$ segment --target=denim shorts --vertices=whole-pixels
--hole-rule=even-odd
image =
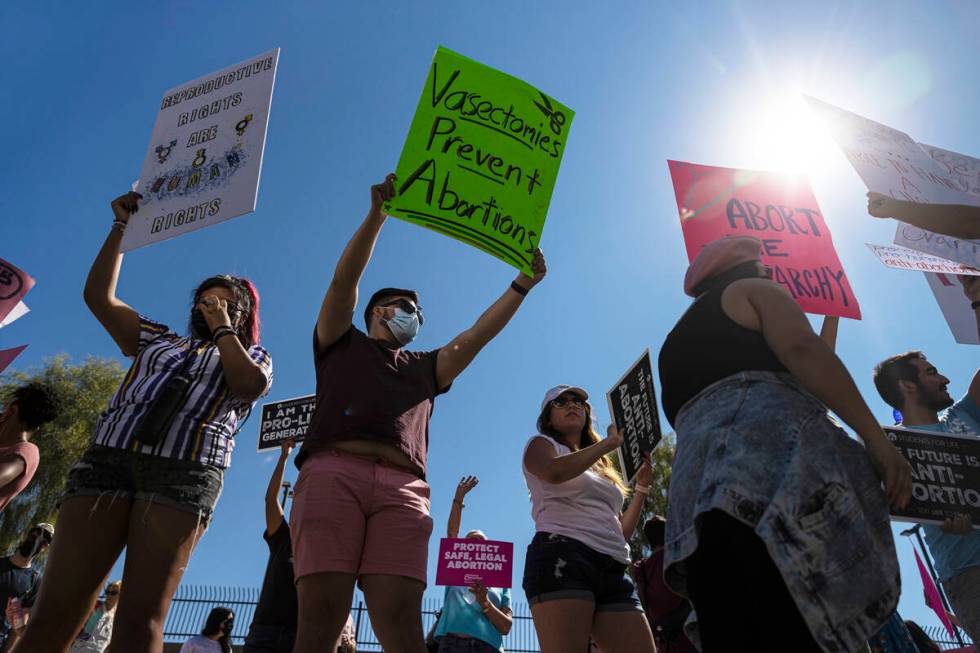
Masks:
[[[142,454],[122,449],[92,444],[70,471],[65,489],[58,503],[73,497],[112,495],[115,499],[139,500],[160,504],[197,515],[206,523],[210,521],[223,486],[223,469],[203,463]]]
[[[545,601],[565,599],[579,599],[594,602],[596,611],[643,611],[633,582],[626,572],[626,565],[569,537],[539,531],[528,546],[522,585],[530,605]]]
[[[500,650],[476,637],[460,637],[451,634],[447,634],[438,638],[438,653],[496,653]]]

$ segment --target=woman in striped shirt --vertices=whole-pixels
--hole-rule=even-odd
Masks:
[[[86,303],[125,355],[134,360],[119,389],[98,420],[90,447],[71,471],[58,515],[59,536],[51,548],[41,592],[20,647],[26,651],[62,651],[68,647],[94,605],[101,582],[124,549],[128,550],[110,651],[162,651],[162,626],[172,597],[197,541],[206,529],[221,489],[224,469],[228,467],[236,433],[258,397],[268,392],[272,376],[271,357],[259,345],[259,296],[249,280],[228,276],[210,277],[194,291],[189,336],[183,338],[168,327],[138,314],[114,294],[122,260],[120,245],[130,215],[138,209],[139,194],[128,193],[111,202],[115,222],[89,273],[84,294]]]

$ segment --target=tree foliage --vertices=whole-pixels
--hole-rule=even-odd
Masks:
[[[674,433],[667,433],[653,451],[652,460],[652,471],[651,490],[644,503],[643,509],[634,534],[629,542],[631,559],[637,560],[649,554],[650,548],[643,531],[642,527],[646,520],[654,515],[666,516],[668,490],[671,477],[671,469],[676,448],[676,439]]]
[[[40,462],[36,473],[30,484],[0,513],[0,551],[10,550],[29,526],[38,522],[54,522],[57,499],[64,488],[69,470],[88,446],[98,415],[104,410],[123,378],[124,371],[117,361],[90,357],[80,364],[71,365],[65,354],[47,360],[40,370],[9,372],[0,377],[0,402],[7,401],[12,390],[26,382],[37,380],[47,384],[60,395],[62,403],[62,412],[56,420],[41,427],[30,440],[40,449]]]

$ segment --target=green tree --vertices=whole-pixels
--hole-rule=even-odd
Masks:
[[[631,558],[637,560],[649,554],[650,548],[643,531],[642,527],[646,520],[655,515],[666,516],[668,491],[671,477],[671,469],[676,449],[676,436],[672,433],[666,433],[653,452],[651,490],[644,503],[643,509],[635,533],[629,542]],[[614,460],[618,452],[612,454]]]
[[[41,427],[30,440],[40,449],[40,463],[32,482],[0,513],[0,552],[10,550],[29,526],[38,522],[54,522],[57,500],[65,485],[69,469],[80,457],[88,445],[99,414],[106,406],[122,380],[124,371],[117,361],[90,357],[80,364],[72,365],[65,354],[46,360],[42,369],[4,373],[0,378],[0,402],[7,401],[13,389],[26,382],[34,380],[42,381],[58,392],[62,400],[62,413],[56,420]]]

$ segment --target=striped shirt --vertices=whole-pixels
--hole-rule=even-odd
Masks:
[[[243,402],[230,393],[225,381],[218,348],[210,342],[179,336],[164,325],[141,316],[138,351],[132,365],[108,407],[98,418],[92,444],[176,459],[196,461],[224,469],[230,465],[235,433],[248,416],[254,403]],[[184,405],[179,409],[167,432],[156,445],[144,445],[133,437],[133,432],[168,380],[187,360],[191,358],[185,373],[191,380]],[[266,387],[262,395],[267,394],[272,382],[272,361],[266,349],[256,345],[248,348],[248,356],[259,365],[266,378]]]

